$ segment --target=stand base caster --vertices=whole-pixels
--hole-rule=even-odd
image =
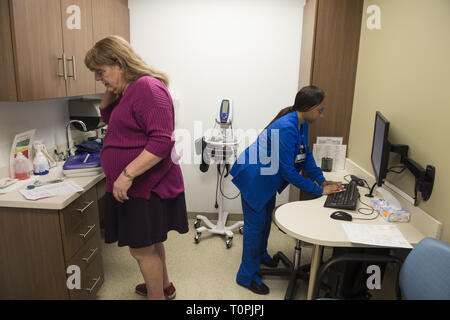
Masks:
[[[231,248],[232,244],[232,239],[234,238],[227,238],[226,243],[226,247],[227,249]]]
[[[199,243],[199,239],[201,235],[201,234],[199,231],[195,237],[194,236],[194,241],[197,245]]]

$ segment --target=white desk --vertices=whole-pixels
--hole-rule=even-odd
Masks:
[[[385,221],[380,215],[377,219],[364,221],[355,219],[351,221],[335,220],[330,218],[331,213],[341,209],[336,209],[323,207],[327,196],[323,196],[314,200],[290,202],[281,206],[275,211],[273,219],[274,223],[282,230],[296,239],[309,243],[313,245],[313,249],[307,299],[310,300],[312,296],[316,276],[321,260],[324,246],[335,247],[364,247],[364,245],[354,244],[350,242],[341,224],[343,223],[358,223],[382,225],[392,225],[392,223]],[[411,223],[396,223],[396,225],[403,235],[413,246],[426,236],[422,233]],[[326,174],[327,180],[342,181],[347,172],[342,171],[331,174]],[[364,219],[373,218],[376,214],[368,216],[360,214],[356,211],[346,210],[341,210],[348,212],[355,218],[360,218]],[[361,199],[364,203],[370,204],[370,198],[363,196],[368,193],[368,189],[359,187]],[[358,208],[363,207],[358,201]]]

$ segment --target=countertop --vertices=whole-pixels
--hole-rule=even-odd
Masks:
[[[82,194],[94,186],[103,179],[106,177],[103,172],[97,175],[82,177],[65,178],[65,180],[70,180],[74,182],[84,189],[84,192],[76,193],[33,201],[25,199],[25,198],[18,190],[23,189],[29,184],[32,184],[37,177],[38,176],[33,176],[29,183],[24,183],[18,188],[6,194],[0,194],[0,207],[21,208],[44,209],[60,210],[63,209],[75,200]],[[64,177],[62,170],[62,162],[55,167],[51,169],[49,175],[41,176],[38,178],[43,181]]]

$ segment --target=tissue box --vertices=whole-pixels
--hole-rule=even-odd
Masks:
[[[371,199],[371,205],[386,221],[393,222],[409,222],[410,218],[410,216],[409,212],[402,208],[403,209],[396,209],[392,208],[386,200],[377,198],[373,198],[375,199]]]

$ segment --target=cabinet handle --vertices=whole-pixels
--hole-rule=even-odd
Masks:
[[[83,258],[81,259],[87,263],[85,264],[88,264],[90,259],[93,257],[98,250],[98,248],[94,248],[96,249],[90,249],[91,253],[87,258]]]
[[[76,80],[76,67],[75,56],[71,56],[73,57],[71,59],[67,59],[67,61],[71,61],[72,63],[72,75],[68,75],[69,78],[73,78],[73,80]]]
[[[58,74],[59,77],[63,77],[65,81],[66,79],[67,81],[67,68],[66,63],[67,61],[65,53],[63,53],[62,58],[58,58],[58,61],[63,61],[63,74]]]
[[[87,203],[85,207],[80,209],[75,209],[78,211],[82,214],[85,213],[83,212],[95,202],[93,201],[91,201]]]
[[[100,281],[101,277],[100,276],[97,278],[92,278],[94,279],[91,279],[95,281],[91,288],[86,288],[86,289],[90,295],[95,288],[99,281]]]
[[[94,229],[96,225],[95,224],[91,226],[88,226],[89,230],[84,234],[80,234],[81,237],[85,239],[86,239],[86,238],[90,232]]]

